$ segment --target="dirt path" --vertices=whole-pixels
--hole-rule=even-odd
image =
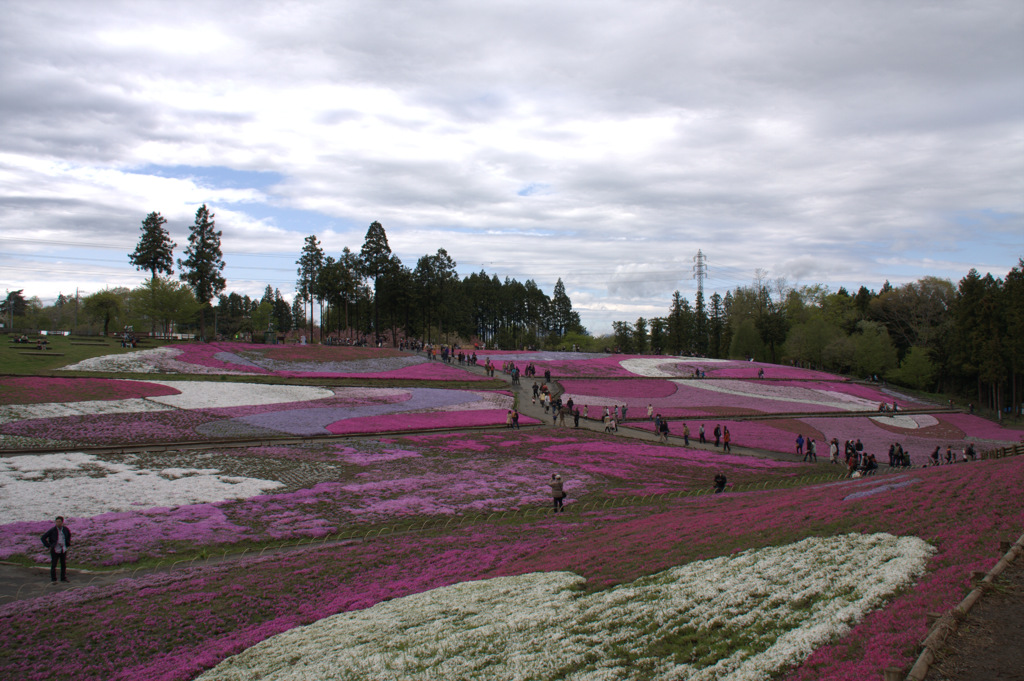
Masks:
[[[1018,557],[995,581],[992,589],[985,593],[958,628],[957,632],[947,640],[936,661],[929,670],[925,681],[1024,681],[1024,558]]]

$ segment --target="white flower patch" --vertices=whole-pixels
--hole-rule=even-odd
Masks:
[[[641,357],[622,360],[619,365],[628,372],[641,376],[653,378],[675,378],[679,375],[667,372],[659,367],[672,364],[686,364],[691,365],[695,363],[701,364],[724,363],[730,360],[687,357],[678,358],[666,357]]]
[[[166,386],[177,390],[178,394],[148,397],[147,400],[174,408],[185,409],[204,409],[276,404],[309,401],[334,397],[334,392],[327,388],[309,386],[269,385],[245,383],[225,383],[202,381],[169,381],[153,380],[148,382]]]
[[[463,412],[481,410],[512,410],[513,400],[512,396],[491,392],[466,392],[476,399],[457,404],[443,406],[427,410],[419,410],[423,412]]]
[[[936,425],[939,423],[938,419],[930,415],[898,415],[884,416],[885,415],[876,416],[872,416],[871,419],[883,425],[907,429],[913,429],[924,428]]]
[[[923,572],[934,549],[918,538],[854,534],[828,538],[810,538],[791,545],[765,548],[678,567],[603,592],[582,594],[583,578],[568,572],[540,573],[463,583],[381,603],[363,611],[343,613],[282,633],[222,662],[196,681],[238,681],[258,678],[279,681],[308,681],[324,679],[564,679],[578,681],[597,679],[677,679],[746,681],[766,678],[810,655],[813,650],[842,634],[899,590],[910,586]],[[700,648],[689,643],[691,636],[700,641]]]
[[[749,381],[737,380],[718,380],[710,381],[698,379],[677,379],[673,382],[684,388],[695,388],[742,397],[774,401],[791,402],[836,408],[847,411],[869,411],[877,408],[877,402],[839,392],[817,389],[761,383],[753,384]]]
[[[0,522],[7,523],[48,519],[58,514],[70,517],[88,517],[108,512],[135,510],[144,508],[214,502],[252,497],[283,486],[280,482],[257,479],[222,476],[217,469],[166,469],[158,471],[144,469],[128,464],[105,462],[92,455],[81,453],[2,458],[0,463]]]
[[[323,387],[184,381],[168,381],[154,380],[146,382],[174,388],[179,394],[117,400],[96,400],[77,402],[62,402],[0,406],[0,424],[23,420],[88,415],[161,412],[177,409],[198,409],[277,404],[309,401],[334,397],[334,391]]]
[[[95,400],[76,402],[64,402],[4,405],[0,407],[0,424],[24,420],[54,418],[88,415],[106,414],[141,413],[171,411],[172,407],[150,401],[151,398],[129,398],[118,400]]]
[[[106,355],[89,358],[75,364],[62,367],[61,370],[134,373],[154,373],[165,370],[160,368],[175,359],[182,351],[171,348],[153,348],[155,349],[142,350],[129,353]]]

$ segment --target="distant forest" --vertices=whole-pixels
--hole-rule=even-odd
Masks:
[[[834,292],[824,285],[789,287],[784,279],[769,280],[759,275],[750,286],[738,287],[722,296],[715,292],[706,303],[699,292],[693,305],[676,290],[666,317],[613,322],[615,349],[627,353],[683,354],[720,358],[738,358],[798,365],[832,372],[891,381],[916,389],[967,396],[980,405],[1020,413],[1024,393],[1024,258],[1002,279],[971,269],[956,287],[946,279],[927,277],[894,288],[887,281],[877,293],[862,286],[853,295],[844,288]]]
[[[1002,279],[972,270],[957,284],[931,276],[893,288],[887,281],[878,292],[862,286],[854,293],[821,285],[790,287],[784,278],[770,280],[759,271],[751,285],[690,302],[676,291],[665,317],[613,322],[613,335],[594,337],[583,327],[560,278],[549,297],[531,280],[521,282],[482,271],[460,278],[454,261],[444,249],[420,257],[411,269],[392,253],[382,224],[371,223],[359,253],[346,248],[336,257],[325,253],[316,235],[308,236],[296,262],[296,294],[290,303],[269,284],[260,300],[224,290],[223,262],[213,214],[204,205],[198,210],[177,278],[173,278],[173,247],[159,212],[147,215],[131,263],[152,275],[141,287],[106,289],[80,299],[61,294],[51,307],[13,290],[0,305],[0,315],[8,329],[44,329],[110,333],[130,327],[139,332],[199,331],[204,338],[209,327],[221,338],[247,337],[257,341],[287,333],[302,333],[313,342],[382,342],[394,346],[406,338],[431,343],[477,344],[507,349],[523,347],[738,358],[789,364],[890,381],[916,389],[967,396],[983,406],[1020,412],[1024,398],[1024,258]]]

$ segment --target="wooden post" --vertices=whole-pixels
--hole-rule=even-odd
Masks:
[[[903,673],[901,668],[890,667],[883,669],[884,677],[884,681],[903,681]]]

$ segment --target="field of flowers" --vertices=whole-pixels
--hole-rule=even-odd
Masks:
[[[796,436],[816,439],[819,457],[827,455],[827,442],[836,437],[841,447],[846,440],[861,440],[866,449],[885,463],[889,446],[899,442],[915,464],[925,464],[934,447],[952,447],[959,459],[968,443],[980,451],[1020,443],[1021,432],[1005,429],[984,419],[922,403],[879,385],[854,383],[839,377],[807,370],[737,361],[702,360],[706,378],[670,378],[674,375],[692,373],[693,359],[666,362],[666,358],[624,358],[612,356],[596,360],[579,359],[575,374],[587,376],[605,371],[616,357],[618,370],[632,372],[632,380],[619,375],[608,378],[566,378],[559,381],[566,399],[571,398],[593,418],[599,417],[605,407],[628,405],[629,426],[652,431],[655,425],[646,419],[648,406],[670,422],[671,433],[680,435],[685,424],[695,441],[702,424],[709,439],[716,425],[730,430],[733,445],[782,453],[794,453]],[[883,402],[890,405],[895,401],[904,413],[878,414],[878,405]],[[765,379],[757,378],[758,368],[765,367]]]
[[[527,351],[485,351],[477,351],[481,363],[486,357],[499,366],[505,361],[512,361],[522,368],[532,363],[541,377],[546,370],[551,372],[552,378],[558,380],[569,378],[692,378],[698,370],[706,377],[719,378],[756,379],[760,370],[764,370],[766,379],[822,380],[836,380],[835,376],[823,372],[764,363],[690,357],[644,356],[598,353]]]
[[[74,537],[70,567],[128,567],[121,581],[88,587],[88,574],[72,572],[73,586],[30,601],[0,600],[0,678],[190,681],[196,679],[536,678],[857,680],[880,677],[884,666],[908,667],[926,630],[925,613],[948,610],[970,589],[969,573],[995,564],[999,540],[1016,539],[1024,526],[1017,481],[1024,479],[1024,456],[918,469],[854,480],[837,478],[829,463],[808,464],[655,444],[571,428],[460,431],[475,422],[502,423],[513,398],[508,393],[424,388],[355,388],[168,380],[30,379],[0,390],[0,444],[9,448],[29,443],[134,443],[230,436],[356,434],[344,441],[120,454],[54,453],[0,459],[0,560],[47,562],[38,538],[56,511],[66,516]],[[894,417],[843,416],[890,394],[821,374],[765,365],[766,381],[753,363],[558,353],[490,353],[493,362],[534,363],[596,406],[629,400],[631,417],[645,414],[648,400],[684,410],[695,436],[702,410],[730,427],[736,444],[789,453],[796,432],[832,437],[875,423],[881,435],[858,435],[873,448],[888,435],[916,449],[943,438],[986,443],[1016,442],[1019,434],[964,414],[934,410]],[[214,373],[327,373],[411,357],[364,351],[332,356],[319,346],[260,349],[223,344],[164,354],[164,359]],[[556,471],[565,479],[567,513],[551,514],[548,478]],[[729,477],[727,494],[680,495],[708,488],[718,472]],[[764,414],[762,421],[737,419],[745,413]],[[396,432],[441,427],[446,432]]]
[[[63,370],[100,372],[240,375],[264,375],[291,378],[344,378],[349,379],[451,381],[479,381],[488,379],[437,361],[432,361],[421,355],[413,355],[395,350],[339,346],[301,345],[286,346],[225,342],[176,344],[124,354],[114,354],[95,357],[64,367]]]
[[[65,447],[226,438],[327,435],[413,429],[454,428],[503,424],[514,402],[508,393],[426,388],[380,388],[299,386],[226,382],[102,379],[72,379],[36,377],[29,379],[12,379],[13,387],[0,398],[0,448]],[[26,393],[41,397],[62,395],[64,402],[44,402],[37,399],[19,403],[13,402]],[[537,422],[531,418],[521,417],[521,424]]]
[[[538,629],[536,637],[564,631],[569,653],[583,635],[592,647],[619,652],[609,662],[624,678],[658,678],[663,664],[752,665],[754,678],[859,680],[878,677],[883,666],[907,666],[925,632],[925,613],[949,609],[968,591],[970,570],[990,568],[997,556],[997,540],[1018,536],[1024,517],[1011,481],[1024,477],[1024,460],[1018,457],[916,471],[911,474],[769,491],[706,496],[650,505],[543,516],[519,522],[473,522],[441,532],[413,533],[127,578],[109,587],[88,587],[54,594],[50,599],[0,605],[0,674],[12,678],[145,679],[186,680],[265,639],[271,652],[279,644],[270,637],[325,618],[395,601],[379,623],[423,616],[418,608],[446,595],[429,591],[468,582],[541,573],[532,589],[564,602],[559,630]],[[542,615],[506,581],[480,582],[465,602],[446,599],[448,617],[440,627],[418,626],[416,649],[388,650],[402,639],[380,638],[380,629],[359,629],[359,615],[293,632],[294,652],[283,656],[257,649],[247,660],[276,665],[279,672],[314,670],[325,649],[308,656],[305,645],[355,636],[376,642],[362,662],[380,668],[403,669],[444,652],[453,631],[473,630],[471,647],[481,670],[496,663],[490,650],[520,649],[514,660],[529,660],[529,648],[518,647],[520,628],[490,626],[473,604],[503,602],[508,622],[520,622],[525,635]],[[630,621],[644,622],[644,608],[656,608],[682,590],[698,600],[693,610],[679,610],[677,633],[641,641],[651,660],[631,672],[618,665],[640,651],[621,645],[618,635]],[[815,639],[805,640],[799,618],[824,614],[839,606],[844,615],[816,620]],[[752,621],[736,618],[746,600],[776,614]],[[755,636],[776,642],[765,659],[763,642],[747,656],[732,657]],[[734,559],[769,577],[739,584]],[[927,541],[931,550],[910,542],[905,551],[877,533]],[[830,558],[798,545],[820,537]],[[782,570],[756,550],[775,546]],[[711,561],[697,575],[682,577],[693,561]],[[867,606],[858,612],[859,595],[878,584]],[[880,559],[857,546],[888,545]],[[850,536],[850,544],[834,547],[829,538]],[[801,575],[796,582],[784,582],[779,572]],[[712,669],[699,678],[725,678]],[[640,587],[656,590],[641,599]],[[399,600],[423,593],[417,602]],[[763,599],[777,588],[781,597]]]
[[[105,566],[169,557],[186,547],[224,545],[326,536],[366,525],[543,506],[551,493],[546,483],[552,471],[561,472],[570,499],[656,494],[708,488],[715,473],[725,472],[734,485],[774,478],[790,478],[807,470],[798,464],[620,441],[610,436],[578,430],[556,435],[547,430],[522,432],[503,430],[472,434],[426,433],[384,438],[173,453],[138,455],[53,454],[0,459],[0,518],[0,558],[46,560],[36,537],[46,529],[53,499],[62,499],[62,513],[73,520],[81,548],[76,551],[78,561]]]

